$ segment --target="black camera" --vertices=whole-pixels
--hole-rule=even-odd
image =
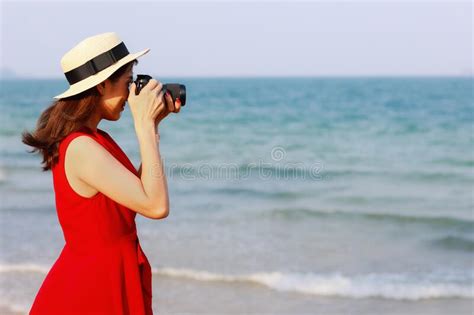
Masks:
[[[168,83],[162,85],[162,90],[164,94],[168,91],[171,95],[174,103],[178,97],[181,102],[181,106],[184,106],[186,103],[186,89],[185,85],[180,84],[176,83]],[[138,95],[140,91],[149,81],[152,77],[148,75],[144,74],[138,74],[136,79],[134,82],[136,85],[136,89],[135,94]]]

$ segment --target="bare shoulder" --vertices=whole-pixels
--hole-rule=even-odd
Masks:
[[[91,137],[86,135],[80,135],[75,138],[68,144],[67,152],[73,153],[70,155],[77,156],[82,155],[86,152],[90,152],[89,150],[100,152],[100,151],[105,150],[98,142]]]
[[[69,161],[73,166],[73,173],[79,175],[85,172],[89,172],[97,174],[97,170],[105,163],[114,163],[115,158],[98,142],[91,137],[86,135],[80,135],[72,140],[67,147],[65,155],[65,160]]]
[[[74,191],[79,195],[88,198],[95,196],[98,192],[98,190],[80,179],[79,174],[84,171],[84,168],[90,168],[89,164],[92,157],[105,154],[102,150],[106,151],[102,146],[89,136],[82,135],[75,138],[71,141],[66,149],[65,156],[65,162],[64,167],[67,180]]]

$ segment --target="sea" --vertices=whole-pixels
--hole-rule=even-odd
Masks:
[[[139,240],[153,268],[153,310],[158,314],[472,314],[474,297],[474,236],[473,197],[474,189],[473,77],[379,77],[177,78],[156,78],[163,83],[186,84],[186,103],[178,114],[169,114],[160,127],[160,148],[168,180],[171,207],[169,216],[162,220],[153,220],[137,215]],[[67,86],[64,79],[1,80],[0,109],[0,237],[0,308],[3,314],[27,314],[41,284],[65,243],[56,213],[51,171],[41,171],[41,156],[27,152],[32,149],[21,142],[21,132],[34,130],[39,116]],[[138,168],[140,153],[130,109],[126,107],[118,121],[101,121],[98,127],[111,135]]]

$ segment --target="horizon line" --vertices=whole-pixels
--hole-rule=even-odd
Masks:
[[[468,73],[464,74],[330,74],[308,75],[191,75],[183,76],[173,75],[167,76],[169,75],[152,76],[155,78],[169,78],[202,79],[269,79],[276,78],[274,79],[297,78],[406,78],[410,77],[415,78],[466,78],[473,77],[474,73]],[[0,80],[5,81],[12,80],[65,80],[65,77],[55,76],[17,76],[19,75],[6,78],[4,76],[0,76]]]

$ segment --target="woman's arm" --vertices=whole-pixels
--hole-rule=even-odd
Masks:
[[[136,126],[137,135],[140,147],[140,153],[142,158],[140,178],[147,196],[154,199],[154,204],[164,212],[162,214],[165,218],[169,212],[169,201],[167,181],[162,159],[159,148],[159,140],[156,131],[156,128],[152,125],[141,124]]]
[[[160,154],[153,124],[136,129],[142,157],[142,173],[139,178],[127,168],[94,139],[89,136],[83,135],[72,140],[66,150],[65,163],[69,165],[73,165],[68,176],[73,176],[122,205],[146,217],[154,219],[161,219],[167,217],[169,213],[169,204],[167,182],[162,167]]]
[[[158,126],[159,122],[157,119],[155,122],[155,132],[158,136],[158,141],[159,139],[159,135]],[[137,168],[138,176],[139,177],[141,178],[142,168],[142,163],[141,161],[138,170]]]
[[[169,93],[166,93],[164,98],[167,106],[166,105],[166,110],[161,113],[156,117],[155,122],[155,130],[157,135],[158,133],[158,141],[159,139],[159,134],[158,127],[160,122],[171,112],[179,113],[181,105],[181,101],[178,99],[175,103]],[[137,168],[138,176],[141,177],[142,169],[142,162],[141,162],[138,169]]]

